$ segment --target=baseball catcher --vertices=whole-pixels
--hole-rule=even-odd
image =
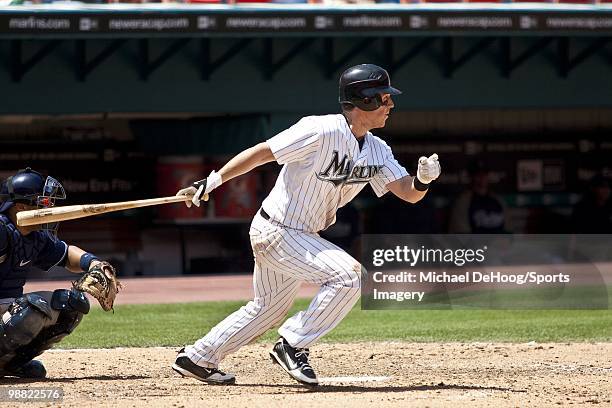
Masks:
[[[394,157],[391,148],[381,139],[373,135],[369,130],[383,127],[394,105],[393,97],[402,93],[392,86],[387,71],[371,63],[351,67],[343,73],[339,82],[339,100],[342,112],[338,114],[305,117],[291,127],[266,141],[239,153],[218,171],[213,171],[207,178],[181,190],[176,194],[192,196],[192,204],[199,205],[201,199],[223,183],[273,160],[283,166],[273,188],[252,222],[249,234],[255,259],[254,278],[254,300],[226,318],[201,339],[180,350],[172,369],[179,373],[205,382],[230,384],[235,382],[235,376],[219,371],[219,364],[225,356],[252,341],[284,319],[302,282],[308,281],[321,287],[307,309],[287,319],[278,330],[280,337],[270,352],[271,359],[298,382],[311,386],[319,383],[309,359],[309,347],[336,326],[352,308],[360,296],[361,264],[336,245],[320,237],[318,233],[335,223],[337,210],[353,199],[368,184],[379,197],[390,191],[406,202],[415,203],[423,198],[431,184],[441,173],[437,154],[419,158],[416,176],[411,176]]]
[[[101,261],[96,256],[57,238],[57,224],[47,224],[24,227],[16,226],[16,212],[54,206],[57,200],[65,199],[66,195],[63,186],[57,180],[27,168],[6,179],[0,187],[0,313],[2,317],[0,324],[0,376],[14,376],[24,378],[45,378],[46,370],[41,362],[33,359],[72,332],[89,311],[90,305],[84,293],[89,293],[97,299],[105,310],[111,310],[120,284],[116,277],[115,270],[108,262]],[[27,270],[31,265],[47,271],[54,266],[62,266],[73,273],[86,273],[73,284],[73,288],[27,293],[22,293],[27,277]]]

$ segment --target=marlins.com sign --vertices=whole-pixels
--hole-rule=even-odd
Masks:
[[[359,16],[347,16],[342,18],[342,23],[343,27],[350,28],[401,28],[403,25],[403,19],[399,16],[383,16],[361,15]]]
[[[32,17],[20,18],[10,18],[8,25],[9,29],[18,30],[69,30],[71,27],[71,21],[67,18],[42,18],[30,16]]]

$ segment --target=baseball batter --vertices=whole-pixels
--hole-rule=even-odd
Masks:
[[[361,264],[337,246],[317,234],[334,223],[337,210],[349,202],[369,183],[378,197],[389,191],[407,202],[414,203],[423,198],[431,182],[439,176],[441,170],[436,154],[420,158],[416,177],[412,177],[394,158],[391,148],[381,139],[373,135],[369,130],[383,127],[394,104],[392,97],[402,92],[391,86],[388,73],[377,65],[363,64],[348,69],[340,76],[339,97],[342,114],[305,117],[291,127],[268,140],[238,154],[217,172],[213,171],[207,178],[179,191],[176,195],[193,195],[192,203],[199,205],[202,198],[224,182],[274,160],[283,166],[275,185],[251,224],[250,237],[255,260],[253,281],[254,299],[222,321],[200,340],[180,350],[172,369],[179,373],[205,382],[230,384],[235,382],[235,376],[218,370],[219,365],[225,356],[254,340],[283,319],[291,306],[302,281],[320,285],[320,290],[307,309],[296,314],[284,322],[278,330],[280,337],[270,353],[273,362],[278,363],[294,380],[307,385],[317,385],[317,377],[308,360],[310,346],[336,326],[353,307],[360,295]]]

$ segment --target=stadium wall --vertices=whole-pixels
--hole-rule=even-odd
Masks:
[[[145,81],[139,76],[137,40],[130,40],[117,52],[93,70],[84,81],[78,81],[73,68],[74,41],[64,41],[50,54],[26,73],[18,83],[10,75],[10,40],[0,41],[0,56],[5,63],[0,64],[0,114],[49,114],[119,112],[156,112],[265,113],[299,115],[337,111],[337,80],[342,68],[327,77],[324,72],[322,41],[317,40],[268,80],[263,77],[260,61],[263,40],[255,39],[249,45],[214,72],[207,81],[201,79],[197,60],[198,42],[194,40],[156,70]],[[397,110],[429,109],[435,110],[481,108],[535,108],[612,107],[612,80],[609,63],[603,56],[595,55],[578,65],[564,78],[557,74],[554,45],[535,55],[519,66],[506,78],[501,74],[499,48],[494,44],[467,61],[448,78],[443,75],[441,41],[433,41],[431,46],[393,73],[394,84],[405,91],[405,96],[398,100]],[[346,62],[345,67],[362,62],[385,64],[381,57],[382,40],[376,42]],[[455,55],[460,55],[479,39],[469,37],[455,37]],[[23,55],[32,56],[44,45],[44,41],[25,41],[23,45]],[[151,41],[151,55],[160,55],[173,40],[159,39]],[[238,40],[216,39],[212,55],[220,55]],[[396,53],[411,49],[419,38],[396,39]],[[513,47],[518,54],[536,40],[532,38],[514,38]],[[90,42],[92,56],[111,41],[101,39]],[[283,46],[288,49],[295,41],[287,39],[276,41],[281,45],[276,51],[282,56]],[[339,54],[351,45],[354,39],[346,39],[337,44]],[[579,38],[573,47],[580,51]]]

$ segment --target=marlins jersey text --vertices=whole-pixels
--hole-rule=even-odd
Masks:
[[[263,207],[273,220],[288,227],[309,232],[317,232],[325,229],[334,223],[337,210],[353,199],[367,184],[371,185],[375,193],[380,197],[388,191],[386,185],[409,174],[395,159],[389,146],[381,139],[368,132],[361,149],[346,120],[342,114],[337,115],[311,116],[301,119],[298,123],[267,141],[278,163],[284,165],[273,189],[263,203]]]

